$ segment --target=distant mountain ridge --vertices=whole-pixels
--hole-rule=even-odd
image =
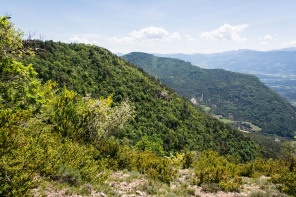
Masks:
[[[220,68],[225,69],[231,71],[244,73],[249,74],[253,74],[257,76],[262,81],[267,85],[276,91],[282,96],[287,99],[290,103],[296,106],[296,86],[294,85],[296,81],[296,48],[294,47],[281,49],[268,51],[243,50],[229,51],[220,53],[206,54],[201,54],[197,53],[193,54],[156,54],[157,56],[166,57],[177,58],[182,60],[191,62],[194,65],[204,68],[212,68],[210,69]]]
[[[175,90],[180,94],[190,99],[204,108],[211,113],[217,114],[237,122],[237,127],[247,126],[242,123],[247,122],[259,127],[257,130],[263,133],[280,135],[293,138],[296,130],[296,113],[291,105],[277,94],[261,82],[255,76],[232,72],[219,69],[203,69],[192,65],[188,62],[173,58],[157,57],[149,54],[134,52],[123,56],[123,58],[139,66],[149,73],[160,79],[164,83]]]
[[[279,49],[269,50],[272,51],[296,51],[296,47],[291,47],[287,48]]]

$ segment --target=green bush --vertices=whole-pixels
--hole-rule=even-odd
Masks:
[[[195,174],[193,178],[193,182],[199,186],[203,184],[210,186],[213,184],[219,185],[220,189],[226,191],[238,191],[238,190],[242,183],[242,179],[238,175],[240,172],[240,166],[229,162],[225,157],[219,156],[217,152],[211,151],[204,151],[198,159],[195,166],[195,171],[194,169]]]
[[[182,168],[184,169],[192,167],[193,161],[193,154],[187,150],[186,150],[183,156],[182,164]]]
[[[295,167],[292,171],[286,170],[282,170],[282,171],[271,176],[270,182],[277,184],[277,188],[282,192],[286,193],[290,195],[296,196],[296,169]]]
[[[295,195],[296,191],[296,159],[294,151],[289,144],[284,144],[283,156],[282,159],[277,160],[258,158],[254,161],[252,161],[242,165],[242,169],[239,175],[253,177],[258,177],[263,175],[271,177],[270,182],[275,183],[280,191],[291,195]]]
[[[257,158],[253,161],[240,165],[242,166],[240,175],[250,177],[255,177],[255,178],[263,175],[268,176],[270,176],[275,173],[279,171],[283,168],[283,165],[281,165],[281,160],[275,161],[271,159]]]
[[[122,152],[120,156],[121,164],[120,168],[126,168],[130,170],[135,170],[146,174],[151,178],[160,180],[164,182],[168,182],[172,181],[176,174],[176,171],[173,166],[169,159],[160,157],[153,153],[147,152],[148,151],[134,150],[130,149]]]
[[[59,170],[57,176],[58,176],[60,181],[62,182],[66,182],[72,186],[73,185],[77,186],[78,185],[82,182],[80,172],[78,169],[74,169],[68,168],[67,167],[63,165]]]
[[[283,192],[291,195],[296,196],[296,153],[292,143],[286,143],[285,142],[283,151],[284,155],[283,154],[283,159],[278,161],[278,166],[280,170],[279,170],[271,176],[271,182],[276,183],[279,190]]]

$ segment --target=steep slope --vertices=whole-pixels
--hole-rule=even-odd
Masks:
[[[181,60],[169,58],[163,58],[143,53],[131,53],[123,56],[123,58],[141,67],[146,71],[158,78],[164,83],[178,92],[178,93],[199,104],[207,106],[205,109],[211,113],[219,115],[235,121],[238,127],[246,127],[248,123],[256,130],[265,133],[294,138],[296,128],[296,114],[291,105],[262,83],[255,76],[231,72],[220,69],[203,69]],[[257,128],[253,125],[255,125],[261,128]]]
[[[189,61],[194,65],[199,66],[203,68],[222,68],[231,71],[240,72],[248,74],[253,74],[257,76],[262,81],[267,85],[276,91],[290,102],[296,106],[296,91],[295,87],[296,73],[296,48],[287,48],[285,49],[262,52],[261,51],[247,50],[230,51],[221,53],[207,54],[170,54],[160,55],[158,56],[177,58],[182,60]]]
[[[240,156],[244,160],[251,159],[258,155],[258,150],[253,141],[246,137],[239,131],[218,121],[199,110],[193,105],[185,99],[181,97],[174,91],[162,84],[153,77],[142,71],[132,64],[120,58],[106,50],[99,47],[80,44],[70,44],[58,43],[50,41],[45,42],[39,41],[31,41],[29,45],[39,53],[34,57],[22,60],[27,64],[32,63],[39,75],[44,81],[51,80],[57,81],[61,86],[66,86],[76,91],[82,95],[90,94],[94,97],[113,95],[114,105],[128,98],[132,103],[135,108],[135,115],[126,128],[122,132],[114,133],[118,138],[124,139],[125,143],[129,143],[143,149],[147,149],[160,154],[163,152],[178,151],[187,148],[191,150],[201,150],[212,149],[224,154],[232,154]],[[44,50],[38,50],[39,47]]]

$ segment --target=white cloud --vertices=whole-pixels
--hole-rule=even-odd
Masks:
[[[187,41],[194,41],[196,39],[190,36],[191,35],[186,35],[185,37]]]
[[[270,43],[266,41],[262,41],[261,43],[262,45],[266,45],[270,44]]]
[[[138,31],[133,31],[128,34],[128,36],[119,38],[116,37],[112,38],[112,40],[120,42],[140,41],[152,41],[156,40],[163,41],[170,41],[174,40],[179,39],[181,38],[180,34],[176,32],[172,33],[170,33],[166,30],[162,28],[158,27],[146,27],[148,28],[144,28]]]
[[[224,24],[224,25],[215,30],[208,32],[202,32],[200,35],[202,38],[214,40],[229,40],[237,42],[242,42],[246,40],[246,38],[244,38],[240,37],[239,32],[248,27],[248,25],[246,24],[232,26],[228,24]]]
[[[69,38],[70,41],[73,42],[78,43],[93,44],[97,44],[99,43],[95,40],[94,40],[96,36],[97,35],[90,34],[87,34],[83,35],[75,35]]]
[[[294,40],[288,43],[288,44],[292,45],[296,45],[296,40]]]
[[[261,43],[262,45],[266,45],[270,44],[269,40],[270,41],[274,38],[270,35],[268,34],[266,35],[265,35],[262,42]],[[261,37],[261,39],[262,39],[262,38]]]
[[[271,37],[273,36],[268,35],[267,34],[264,38],[265,41],[270,40],[274,39]]]

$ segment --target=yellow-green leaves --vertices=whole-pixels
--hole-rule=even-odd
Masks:
[[[2,17],[0,17],[0,61],[3,59],[14,57],[21,56],[22,52],[23,44],[22,46],[22,41],[21,37],[23,33],[20,31],[16,31],[12,23],[8,21],[8,17],[6,16]]]
[[[86,97],[82,98],[78,96],[76,92],[64,88],[61,92],[57,93],[56,90],[52,89],[55,84],[49,82],[45,84],[44,93],[46,96],[47,103],[43,108],[43,117],[51,122],[54,131],[61,134],[63,137],[67,137],[88,143],[95,144],[99,144],[104,141],[113,134],[116,130],[119,130],[125,126],[129,118],[132,116],[133,110],[128,101],[123,102],[121,105],[115,107],[111,107],[112,100],[110,96],[107,98],[94,99],[90,97]]]
[[[236,165],[227,161],[225,157],[221,156],[216,152],[212,151],[206,151],[201,154],[199,159],[197,160],[195,168],[195,174],[193,178],[193,182],[198,185],[207,184],[212,185],[210,184],[215,184],[223,190],[228,191],[238,191],[238,190],[242,183],[242,179],[237,176],[239,174],[240,170],[239,166]]]
[[[42,102],[43,96],[39,91],[41,85],[38,79],[34,77],[38,74],[34,70],[31,65],[26,67],[21,63],[14,60],[9,60],[7,59],[0,62],[0,75],[1,79],[0,84],[0,103],[13,110],[20,109],[32,110],[33,111],[38,109],[40,105],[38,105]]]
[[[3,16],[5,17],[0,17],[0,80],[0,105],[3,105],[15,111],[19,109],[32,111],[35,113],[39,108],[42,101],[42,96],[38,90],[40,86],[40,82],[36,77],[37,73],[33,69],[32,65],[26,66],[16,60],[16,58],[21,56],[24,51],[23,49],[21,35],[23,34],[19,31],[15,31],[14,27],[12,23],[8,21],[8,16]]]

